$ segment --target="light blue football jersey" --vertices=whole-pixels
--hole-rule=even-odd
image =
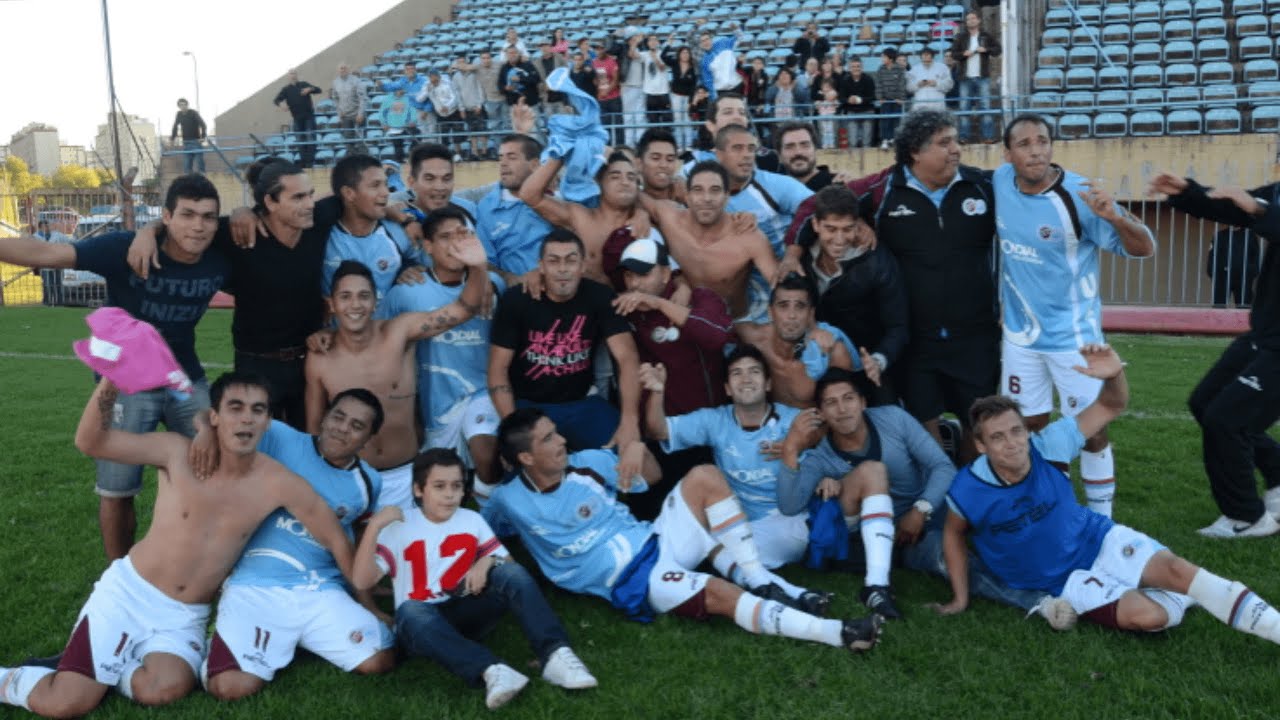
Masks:
[[[322,279],[322,290],[326,298],[331,295],[333,275],[343,260],[354,260],[366,265],[372,272],[379,302],[383,299],[392,286],[406,260],[424,265],[420,251],[414,246],[400,226],[386,221],[377,223],[373,232],[367,236],[354,236],[340,222],[331,230],[326,249]],[[379,308],[379,317],[384,317]]]
[[[785,236],[801,204],[815,193],[793,177],[760,170],[756,170],[750,183],[744,189],[730,196],[727,207],[727,212],[749,212],[755,215],[759,228],[769,240],[776,256],[780,258],[785,250]]]
[[[466,322],[429,339],[418,342],[416,348],[420,414],[425,426],[430,430],[443,424],[442,418],[456,405],[482,390],[487,390],[487,369],[490,329],[493,318],[476,315]],[[441,284],[430,274],[422,284],[398,284],[388,292],[383,308],[387,318],[407,312],[423,312],[436,310],[454,301],[461,293],[463,285],[449,286]],[[506,289],[500,275],[490,272],[490,277],[500,295]]]
[[[1099,250],[1106,250],[1127,257],[1118,232],[1110,223],[1097,216],[1079,196],[1086,178],[1064,170],[1056,183],[1044,192],[1031,196],[1018,190],[1013,166],[1006,163],[994,171],[993,182],[1000,253],[1000,284],[1004,339],[1015,345],[1042,352],[1074,351],[1084,344],[1102,342],[1102,307],[1099,292]]]
[[[496,488],[481,513],[494,529],[511,528],[516,532],[545,575],[564,590],[610,599],[610,591],[619,576],[652,535],[651,524],[636,519],[626,506],[615,500],[612,490],[616,481],[617,457],[610,451],[588,450],[571,454],[565,477],[559,485],[546,492],[539,492],[521,474]]]
[[[665,452],[673,452],[699,446],[712,448],[717,466],[724,474],[731,488],[738,497],[749,520],[757,520],[777,510],[777,479],[782,460],[769,460],[761,454],[762,444],[780,442],[801,410],[775,402],[763,426],[753,430],[744,429],[737,421],[731,405],[703,409],[667,419],[668,439],[661,444]]]
[[[344,587],[344,579],[329,551],[317,542],[293,515],[281,508],[268,515],[250,539],[226,583],[256,586],[319,588],[325,586]],[[353,522],[371,510],[382,486],[381,476],[362,459],[345,471],[330,465],[320,454],[313,436],[298,431],[279,421],[272,420],[257,449],[307,481],[336,514],[341,525],[351,538]]]

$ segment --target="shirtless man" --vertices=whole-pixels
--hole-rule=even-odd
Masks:
[[[680,163],[676,139],[670,130],[663,128],[649,128],[641,137],[637,146],[638,168],[641,176],[643,193],[656,200],[669,200],[678,202],[676,176],[680,168]]]
[[[703,161],[694,165],[688,173],[687,210],[672,202],[655,200],[642,194],[638,200],[665,236],[670,253],[692,287],[707,287],[728,301],[732,316],[746,319],[763,318],[765,308],[748,308],[748,280],[753,266],[765,279],[776,276],[777,262],[769,242],[756,226],[754,218],[750,213],[727,213],[729,179],[724,167],[713,161]]]
[[[372,320],[376,306],[370,270],[356,262],[343,263],[335,273],[330,306],[339,326],[326,353],[309,353],[306,365],[306,408],[308,433],[318,434],[323,414],[332,397],[350,388],[367,388],[381,401],[386,421],[361,452],[361,457],[379,470],[384,482],[377,506],[397,505],[412,510],[411,471],[420,443],[417,423],[415,342],[433,337],[470,319],[478,311],[489,288],[485,253],[477,237],[468,234],[455,240],[454,256],[470,270],[459,298],[435,311],[404,313],[390,320]]]
[[[621,151],[613,151],[595,177],[601,191],[599,206],[593,208],[547,195],[547,190],[563,164],[562,159],[548,159],[521,186],[519,198],[552,225],[571,230],[583,241],[586,251],[583,273],[584,277],[607,285],[611,284],[603,267],[602,252],[611,235],[620,228],[629,228],[633,239],[649,237],[652,229],[649,214],[637,204],[639,193],[639,174],[632,160]],[[541,282],[540,272],[535,269],[521,279],[529,291],[537,296],[530,282]]]
[[[342,574],[349,578],[353,551],[333,512],[307,482],[255,449],[270,419],[268,393],[258,376],[227,372],[212,385],[210,423],[216,435],[222,462],[208,478],[197,479],[188,461],[190,441],[173,432],[138,434],[112,428],[112,411],[120,390],[104,378],[88,403],[76,433],[76,448],[92,457],[121,463],[155,465],[160,472],[152,523],[145,537],[103,573],[79,617],[56,670],[45,667],[0,668],[0,703],[16,705],[48,717],[76,717],[92,711],[111,688],[146,706],[175,702],[196,687],[196,673],[203,659],[210,601],[238,559],[249,537],[268,514],[283,506],[333,555]]]

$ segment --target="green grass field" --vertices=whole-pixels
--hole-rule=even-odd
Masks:
[[[837,649],[745,634],[725,619],[702,624],[666,617],[647,627],[629,623],[600,601],[548,590],[582,657],[602,682],[598,690],[571,695],[537,681],[502,714],[522,718],[950,718],[1052,717],[1057,718],[1268,718],[1280,714],[1279,647],[1225,628],[1201,609],[1193,611],[1176,631],[1148,636],[1120,634],[1085,625],[1058,635],[1039,620],[978,599],[961,617],[936,618],[922,605],[950,597],[942,580],[898,570],[893,579],[908,620],[890,625],[879,648],[862,658]],[[98,538],[92,464],[72,447],[73,430],[93,384],[86,368],[71,359],[70,341],[88,334],[77,309],[0,308],[0,636],[0,665],[61,649],[81,604],[105,565]],[[1131,412],[1112,427],[1119,477],[1116,518],[1154,536],[1185,557],[1247,584],[1264,597],[1280,602],[1280,575],[1274,571],[1278,539],[1229,542],[1201,539],[1193,531],[1217,517],[1200,462],[1199,436],[1184,403],[1190,388],[1226,344],[1222,339],[1116,336],[1111,340],[1126,360],[1133,392]],[[229,707],[198,693],[165,710],[147,711],[111,695],[95,717],[252,718],[487,717],[481,694],[429,662],[414,659],[384,678],[357,678],[304,654],[259,696]],[[855,599],[862,579],[789,568],[782,573],[794,581],[837,592],[833,615],[863,614]],[[200,328],[200,353],[214,376],[231,361],[228,312],[212,311]],[[514,623],[505,620],[489,642],[513,666],[524,668],[531,655]],[[141,527],[146,527],[154,486],[153,470],[139,502]],[[0,718],[19,716],[6,707]]]

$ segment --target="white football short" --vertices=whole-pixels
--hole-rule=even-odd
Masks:
[[[759,551],[761,561],[764,566],[771,570],[803,559],[807,549],[809,537],[809,529],[807,523],[807,512],[792,516],[786,516],[775,510],[763,517],[750,522],[753,536]]]
[[[654,522],[653,529],[658,535],[658,559],[649,574],[648,599],[650,605],[657,613],[664,613],[672,610],[703,591],[711,576],[694,570],[718,544],[694,516],[682,495],[682,482],[678,482],[664,501],[662,510]]]
[[[58,669],[75,672],[108,686],[115,686],[130,663],[141,663],[148,654],[160,652],[178,656],[190,666],[194,675],[198,672],[204,653],[209,604],[185,604],[169,597],[138,574],[129,558],[125,557],[114,561],[95,584],[92,592],[80,613]]]
[[[381,490],[374,508],[375,512],[384,507],[396,505],[407,511],[416,511],[412,490],[412,472],[413,462],[401,466],[385,470],[379,470],[382,480]]]
[[[1001,393],[1018,401],[1024,415],[1030,416],[1050,413],[1053,408],[1053,394],[1056,388],[1059,399],[1060,411],[1063,416],[1074,417],[1095,400],[1102,386],[1102,381],[1079,372],[1073,367],[1087,365],[1079,351],[1044,352],[1027,349],[1002,340]]]
[[[209,676],[236,668],[270,682],[275,672],[289,665],[298,646],[349,672],[379,651],[392,646],[392,633],[372,613],[339,588],[318,589],[267,587],[235,584],[225,587],[219,602],[214,636],[211,642]]]
[[[1106,534],[1098,554],[1090,568],[1071,572],[1061,594],[1069,601],[1078,614],[1083,614],[1116,601],[1127,591],[1139,588],[1143,571],[1153,556],[1166,547],[1152,538],[1127,526],[1117,524]]]
[[[467,443],[473,437],[480,435],[496,436],[499,419],[487,389],[482,389],[468,397],[462,398],[439,419],[435,427],[427,431],[423,450],[435,447],[454,449],[469,467],[474,466]]]

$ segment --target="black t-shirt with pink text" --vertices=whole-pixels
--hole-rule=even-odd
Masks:
[[[614,291],[603,284],[583,278],[575,296],[566,302],[554,302],[545,296],[540,300],[533,300],[520,284],[511,287],[501,297],[491,330],[491,344],[514,351],[509,371],[509,380],[516,398],[539,403],[556,403],[576,401],[586,396],[594,380],[593,355],[610,336],[629,332],[629,325],[613,308]]]

